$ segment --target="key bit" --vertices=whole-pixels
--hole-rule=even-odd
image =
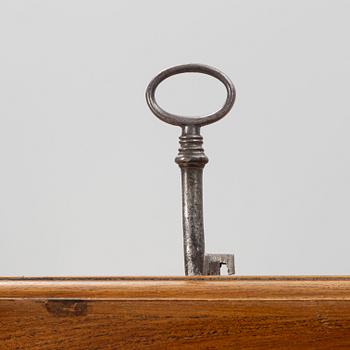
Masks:
[[[235,273],[234,262],[234,255],[232,254],[205,254],[204,261],[204,274],[207,275],[220,275],[220,271],[223,264],[227,266],[227,271],[228,275],[231,275]]]
[[[206,65],[198,64],[187,64],[169,68],[158,74],[149,84],[146,91],[146,99],[149,107],[155,116],[165,122],[182,128],[182,133],[179,138],[180,146],[178,155],[175,160],[181,169],[182,179],[183,236],[184,240],[184,253],[185,275],[219,275],[221,266],[224,264],[228,266],[228,274],[234,274],[234,258],[232,254],[205,254],[205,240],[204,238],[202,181],[203,169],[208,161],[207,157],[202,146],[203,139],[200,133],[200,128],[217,121],[224,117],[231,109],[234,103],[236,94],[234,86],[230,79],[224,74],[215,68]],[[163,110],[158,104],[155,98],[155,92],[159,84],[166,79],[174,75],[189,72],[206,74],[218,79],[224,84],[227,94],[226,100],[222,108],[218,111],[212,114],[201,117],[185,117],[176,115]]]

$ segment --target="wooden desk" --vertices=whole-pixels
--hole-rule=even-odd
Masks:
[[[75,350],[156,349],[283,349],[309,349],[350,349],[350,277],[212,277],[168,277],[52,278],[0,278],[0,350],[24,350],[28,349],[53,350],[67,349]]]

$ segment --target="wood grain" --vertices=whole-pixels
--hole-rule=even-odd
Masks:
[[[0,278],[0,349],[88,350],[131,349],[282,349],[350,349],[350,277],[242,277],[152,278],[109,277],[103,278]]]

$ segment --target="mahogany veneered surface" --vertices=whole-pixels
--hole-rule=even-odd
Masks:
[[[72,350],[157,349],[302,349],[350,349],[350,277],[158,277],[112,277],[92,278],[0,278],[0,349],[38,349],[51,350],[68,349]]]

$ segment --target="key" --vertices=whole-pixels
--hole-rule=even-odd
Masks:
[[[231,109],[234,103],[236,95],[234,86],[230,79],[224,74],[215,68],[206,65],[198,64],[188,64],[172,67],[161,72],[150,82],[146,90],[146,98],[148,106],[154,115],[166,123],[181,127],[182,133],[179,139],[180,146],[178,155],[175,160],[181,169],[182,185],[182,206],[185,274],[190,276],[199,275],[219,275],[220,271],[221,265],[226,264],[228,268],[228,274],[234,274],[234,258],[232,254],[205,254],[205,245],[203,215],[203,187],[202,180],[204,167],[207,163],[208,159],[204,152],[203,146],[203,139],[200,133],[201,127],[208,125],[217,121],[224,117]],[[199,117],[184,117],[170,113],[162,109],[158,104],[155,97],[155,93],[159,84],[166,79],[174,75],[189,72],[207,74],[219,80],[224,84],[227,94],[226,100],[222,108],[216,112],[210,115]]]

